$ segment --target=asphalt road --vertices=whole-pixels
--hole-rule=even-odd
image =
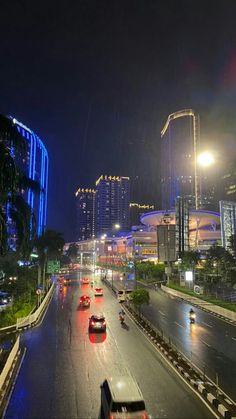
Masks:
[[[121,327],[118,318],[119,304],[109,288],[104,287],[104,297],[94,297],[90,285],[81,285],[79,279],[74,277],[75,281],[60,293],[58,287],[42,324],[23,333],[22,340],[27,349],[25,357],[4,418],[38,418],[42,419],[53,418],[66,418],[70,419],[79,418],[98,418],[100,414],[100,384],[106,376],[127,373],[131,373],[138,382],[144,397],[150,418],[190,418],[194,419],[213,418],[212,414],[204,404],[173,370],[166,363],[161,356],[130,319],[126,319],[127,328]],[[107,332],[100,334],[88,334],[88,319],[90,315],[98,312],[103,312],[107,320]],[[79,296],[86,293],[92,297],[90,309],[78,309]]]
[[[152,288],[148,287],[150,295],[150,306],[143,306],[143,313],[152,324],[162,331],[168,340],[170,337],[172,343],[197,366],[209,376],[212,380],[216,382],[216,374],[218,377],[218,382],[220,387],[234,400],[236,400],[236,327],[217,317],[200,309],[193,307],[196,314],[196,323],[190,326],[188,316],[189,311],[192,306],[188,303],[169,296],[160,289],[156,291]],[[114,285],[119,288],[123,287],[124,281],[119,281],[120,274],[114,275]],[[132,287],[131,282],[126,281],[127,287]]]

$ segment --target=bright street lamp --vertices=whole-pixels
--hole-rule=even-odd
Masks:
[[[198,164],[203,167],[207,167],[212,165],[213,163],[214,165],[215,160],[214,156],[211,152],[205,151],[198,155],[197,160]]]

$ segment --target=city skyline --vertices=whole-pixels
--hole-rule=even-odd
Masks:
[[[234,44],[236,37],[234,18],[236,7],[235,2],[220,3],[202,2],[189,6],[189,2],[182,0],[177,3],[173,1],[102,2],[71,2],[69,6],[54,1],[29,4],[23,0],[22,5],[15,0],[9,4],[5,2],[1,7],[2,21],[0,31],[2,42],[3,65],[0,70],[1,112],[7,115],[14,115],[28,126],[33,127],[40,137],[45,138],[50,160],[48,214],[48,226],[64,233],[66,240],[74,239],[75,223],[74,192],[78,184],[90,184],[99,173],[124,173],[132,179],[136,179],[131,189],[135,200],[142,202],[152,202],[160,209],[160,132],[168,115],[180,109],[193,108],[201,117],[201,139],[206,148],[214,146],[222,154],[235,155],[236,124],[235,119],[235,51]]]

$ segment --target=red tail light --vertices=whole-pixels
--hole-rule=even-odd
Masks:
[[[114,417],[115,416],[111,415],[110,414],[109,419],[114,419]]]
[[[103,321],[103,325],[106,325],[106,321]]]
[[[148,419],[148,416],[146,412],[142,415],[142,419]]]
[[[91,325],[94,325],[96,323],[93,321],[92,320]]]

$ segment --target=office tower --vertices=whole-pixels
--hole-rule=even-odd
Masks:
[[[95,189],[89,189],[79,188],[76,192],[76,207],[77,229],[77,235],[76,240],[84,240],[91,239],[94,235],[95,203],[95,196],[96,192]]]
[[[186,109],[169,115],[167,120],[161,132],[161,183],[162,205],[163,210],[175,209],[175,199],[180,196],[186,198],[191,208],[199,210],[201,202],[197,163],[197,154],[199,145],[200,125],[199,118],[192,109]]]
[[[130,227],[137,225],[140,225],[140,219],[141,215],[145,213],[145,212],[149,212],[153,210],[154,210],[154,205],[143,204],[135,203],[131,202],[129,206],[130,212]]]
[[[130,181],[129,177],[117,176],[103,176],[102,174],[96,182],[96,200],[95,213],[96,211],[95,221],[96,235],[102,234],[110,232],[114,229],[116,224],[119,224],[121,230],[129,229],[129,215],[130,193]]]
[[[231,242],[231,236],[235,234],[236,232],[236,202],[224,201],[220,201],[220,210],[221,232],[221,237],[222,245],[226,250],[230,248]]]
[[[40,187],[40,191],[38,194],[29,188],[21,192],[24,198],[29,205],[34,215],[36,223],[36,230],[38,235],[41,235],[44,231],[46,226],[47,206],[48,178],[48,164],[49,164],[47,151],[43,142],[32,130],[14,118],[2,116],[2,118],[7,120],[17,127],[17,129],[21,135],[26,140],[27,146],[26,158],[22,159],[13,148],[12,153],[17,163],[17,165],[27,177],[39,183]],[[7,210],[8,222],[8,229],[14,236],[14,227],[11,223],[8,211]],[[9,134],[9,141],[10,139],[10,132]]]

